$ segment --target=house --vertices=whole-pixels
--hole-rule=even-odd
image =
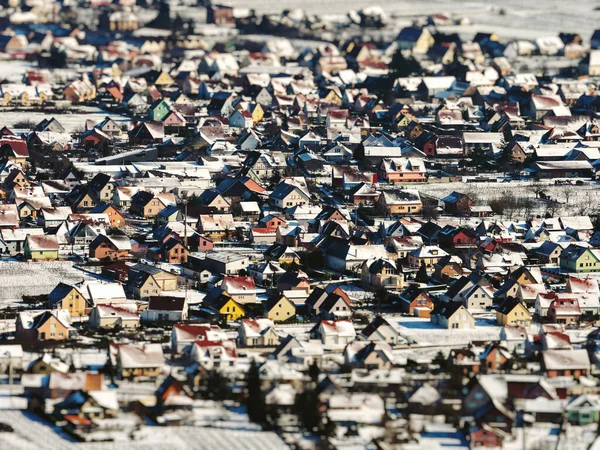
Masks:
[[[547,313],[547,317],[556,323],[564,324],[568,325],[579,321],[582,314],[578,299],[575,297],[559,297],[561,298],[556,298],[551,302]]]
[[[146,322],[155,321],[183,321],[188,319],[188,304],[185,297],[157,296],[150,296],[148,300],[148,304],[146,309],[143,309],[140,315],[141,319]]]
[[[493,287],[488,285],[484,286],[475,283],[474,285],[463,291],[455,298],[452,300],[457,301],[462,301],[465,307],[469,310],[484,310],[489,308],[492,306],[494,297],[494,291]]]
[[[440,261],[440,260],[449,255],[445,251],[440,248],[436,246],[424,246],[408,253],[408,262],[411,267],[419,268],[423,263],[427,269],[433,269],[434,265]]]
[[[251,319],[246,318],[241,320],[241,325],[239,331],[239,341],[241,346],[248,347],[267,346],[272,347],[278,345],[279,341],[279,338],[275,332],[273,321],[265,318]]]
[[[429,318],[430,314],[434,307],[434,305],[427,291],[420,288],[415,284],[411,284],[399,294],[399,298],[400,310],[404,313],[417,316],[418,317]]]
[[[399,271],[395,262],[388,259],[380,258],[372,258],[363,262],[361,269],[361,278],[362,282],[376,288],[381,287],[388,289],[398,290],[403,288],[404,284],[404,277]]]
[[[572,244],[565,248],[560,255],[559,262],[561,269],[570,272],[596,272],[600,271],[600,259],[593,250]]]
[[[377,170],[378,179],[392,183],[421,183],[426,181],[426,171],[424,161],[418,158],[383,158]]]
[[[254,280],[251,276],[225,276],[222,283],[222,289],[236,302],[240,304],[252,303],[256,303],[257,299],[256,294],[256,288]]]
[[[244,111],[236,110],[229,116],[229,121],[230,127],[234,128],[238,128],[249,129],[253,127],[254,123],[253,117],[250,112],[245,110]]]
[[[79,390],[72,392],[61,401],[54,405],[52,415],[57,420],[63,420],[67,423],[66,428],[85,429],[88,427],[92,428],[93,424],[92,420],[98,420],[116,418],[119,412],[119,405],[116,391],[104,390]]]
[[[590,368],[590,361],[588,353],[586,349],[576,349],[564,350],[546,350],[542,351],[542,365],[547,377],[552,378],[568,376],[572,376],[575,380],[583,376],[586,376]]]
[[[229,238],[231,233],[235,230],[235,226],[232,214],[219,214],[205,215],[203,214],[199,216],[197,227],[198,232],[206,235],[214,242]]]
[[[45,311],[23,311],[18,313],[16,323],[16,337],[24,341],[68,340],[69,339],[70,325],[70,317],[67,310],[47,310]]]
[[[404,190],[390,191],[382,191],[376,203],[377,208],[388,216],[404,215],[411,214],[417,214],[421,212],[423,205],[418,191],[416,190],[402,189]]]
[[[331,320],[344,319],[350,317],[352,309],[348,302],[344,298],[339,295],[332,293],[326,297],[318,309],[318,315],[322,318]]]
[[[144,145],[162,143],[165,137],[164,126],[163,122],[149,122],[141,122],[132,129],[128,131],[129,143],[132,145]]]
[[[165,362],[163,354],[162,345],[154,343],[115,343],[113,342],[109,344],[109,356],[111,365],[116,375],[121,379],[136,378],[148,378],[153,379],[161,375]]]
[[[213,288],[205,298],[204,302],[213,309],[224,319],[228,321],[237,321],[245,316],[245,309],[241,304],[237,302],[226,292],[218,288]]]
[[[186,262],[189,254],[189,251],[180,240],[171,237],[162,243],[160,247],[150,249],[148,257],[151,259],[159,261],[165,261],[171,264],[182,264]]]
[[[154,195],[153,193],[145,191],[138,191],[131,199],[130,211],[132,214],[146,218],[151,218],[157,216],[159,212],[167,206],[164,201]]]
[[[565,408],[566,417],[569,422],[574,425],[585,425],[599,422],[600,418],[600,397],[596,394],[582,394],[570,399]]]
[[[59,244],[56,235],[28,235],[25,240],[24,247],[24,254],[27,259],[38,260],[59,260]]]
[[[410,26],[402,29],[396,38],[396,42],[400,50],[409,50],[413,53],[418,54],[426,54],[434,44],[434,38],[427,28],[421,28],[414,26]]]
[[[448,329],[471,329],[475,328],[475,321],[471,313],[464,307],[462,303],[456,302],[440,302],[435,307],[431,313],[431,321],[432,323]]]
[[[348,320],[321,320],[316,324],[314,325],[310,332],[310,337],[313,339],[320,339],[324,346],[347,345],[356,339],[356,333],[352,321]]]
[[[86,314],[86,308],[92,306],[79,288],[75,286],[61,282],[48,294],[49,307],[52,309],[61,309],[68,310],[71,317],[80,317]]]
[[[296,313],[296,305],[284,295],[277,294],[269,297],[269,298],[265,303],[265,311],[268,319],[272,320],[274,322],[283,322],[294,317]]]
[[[138,313],[137,305],[133,304],[97,304],[92,310],[89,316],[89,326],[92,328],[109,328],[134,329],[138,327],[140,323],[140,316]]]
[[[0,156],[7,159],[12,162],[19,165],[23,168],[28,167],[29,152],[27,143],[24,139],[8,136],[2,136],[0,139]]]
[[[464,227],[459,227],[455,228],[448,225],[439,231],[438,238],[440,246],[445,249],[460,248],[476,247],[478,241],[476,233],[472,229]]]
[[[103,203],[99,203],[90,210],[90,214],[106,214],[109,218],[111,228],[112,227],[118,228],[123,226],[126,224],[125,219],[123,215],[115,206],[108,203],[101,202]]]
[[[541,264],[549,264],[558,265],[562,251],[562,247],[556,243],[551,241],[544,241],[535,251]]]
[[[163,292],[168,291],[174,291],[178,290],[178,279],[177,275],[171,273],[163,270],[157,267],[146,264],[137,264],[130,268],[128,280],[128,287],[136,298],[140,299],[158,295]]]
[[[164,99],[159,99],[152,103],[148,109],[147,114],[150,120],[157,122],[162,122],[166,116],[167,116],[171,109],[170,104]]]
[[[233,252],[207,252],[202,259],[198,255],[190,254],[188,258],[188,262],[191,266],[201,270],[207,270],[213,273],[232,275],[236,275],[239,271],[248,269],[249,263],[249,256]]]
[[[499,325],[508,326],[523,326],[527,327],[530,326],[531,320],[531,315],[529,311],[523,303],[517,300],[507,299],[496,311],[496,320]]]
[[[563,161],[538,161],[533,163],[531,170],[532,175],[539,179],[550,178],[589,178],[593,177],[593,167],[589,161],[585,160],[567,160]]]
[[[451,215],[467,215],[471,213],[471,209],[473,205],[473,202],[467,195],[454,191],[452,193],[441,199],[444,204],[444,208],[445,212]]]
[[[309,295],[311,290],[311,284],[308,276],[304,271],[298,270],[300,271],[288,271],[280,276],[277,280],[277,290],[281,292],[288,290],[298,290],[306,292],[307,295]]]
[[[90,302],[92,305],[103,304],[125,303],[127,299],[122,283],[117,282],[91,281],[84,284]],[[82,285],[82,291],[84,288]]]
[[[372,342],[384,342],[391,345],[395,345],[403,341],[398,331],[385,319],[380,315],[378,315],[361,331],[360,336],[364,340]]]
[[[126,259],[129,257],[129,253],[132,249],[129,237],[125,236],[99,234],[89,245],[89,254],[90,258],[96,258],[102,260],[110,260],[114,261]]]
[[[290,184],[283,182],[276,186],[270,196],[275,206],[281,209],[290,208],[301,205],[305,205],[309,203],[311,197],[302,189],[294,184]]]
[[[218,325],[202,323],[179,323],[173,325],[171,336],[171,352],[178,355],[189,354],[194,343],[198,341],[220,342],[229,339],[227,333],[222,330]]]
[[[390,370],[396,362],[390,345],[384,342],[370,342],[356,341],[347,345],[344,351],[345,362],[353,366],[369,370]]]

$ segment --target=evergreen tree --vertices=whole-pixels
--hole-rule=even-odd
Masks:
[[[206,391],[205,393],[207,398],[214,400],[220,401],[227,400],[230,396],[230,390],[228,385],[228,381],[218,370],[214,370],[209,373],[206,383]]]
[[[318,395],[315,389],[308,388],[297,394],[295,404],[297,415],[305,430],[312,433],[318,431],[321,421],[319,407],[319,400]]]
[[[157,17],[148,25],[154,28],[167,29],[172,29],[172,24],[170,12],[170,6],[166,0],[162,0],[159,7],[159,13]]]
[[[308,373],[311,380],[315,385],[318,384],[320,372],[320,369],[317,364],[315,360],[309,367]]]
[[[394,79],[402,77],[406,77],[417,74],[421,72],[421,67],[419,63],[412,57],[408,58],[404,57],[401,50],[397,49],[393,56],[389,66],[390,73]]]
[[[381,288],[378,288],[374,295],[373,299],[375,304],[376,312],[379,313],[381,305],[382,304],[386,304],[388,301],[388,290],[383,287],[379,287]]]
[[[262,424],[266,422],[266,405],[264,396],[262,392],[259,368],[254,359],[251,363],[247,376],[247,395],[246,404],[248,415],[251,421]]]
[[[416,281],[420,283],[427,283],[429,282],[429,278],[426,267],[424,263],[421,263],[421,265],[419,269],[415,278]]]
[[[63,68],[67,67],[67,55],[65,50],[60,48],[55,45],[53,45],[50,50],[50,55],[48,59],[48,65],[52,68]]]

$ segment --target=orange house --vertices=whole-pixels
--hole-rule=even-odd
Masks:
[[[99,235],[89,244],[89,254],[91,258],[117,260],[122,260],[128,258],[131,247],[130,239],[126,236],[113,236]]]
[[[104,213],[108,215],[111,227],[121,227],[125,225],[125,218],[121,213],[115,206],[104,203],[99,204],[90,211],[90,213]]]
[[[149,257],[155,261],[159,261],[162,260],[172,264],[181,264],[187,261],[189,251],[180,241],[174,238],[169,238],[158,248],[150,250]]]
[[[32,317],[28,312],[19,313],[16,323],[16,336],[24,341],[49,340],[65,340],[69,338],[69,326],[61,320],[52,311],[45,311]]]

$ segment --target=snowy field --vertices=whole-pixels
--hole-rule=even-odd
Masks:
[[[72,284],[80,282],[85,279],[91,279],[83,272],[75,268],[72,262],[68,261],[28,262],[0,261],[0,308],[6,307],[21,302],[23,295],[46,295],[50,293],[59,282],[63,282]]]
[[[569,185],[554,185],[554,183],[543,182],[539,183],[520,181],[513,181],[509,183],[466,183],[460,182],[423,184],[416,187],[419,192],[433,196],[440,199],[454,191],[463,193],[473,198],[476,204],[486,205],[493,200],[497,200],[507,193],[512,194],[521,201],[527,198],[535,201],[535,206],[531,212],[537,215],[544,215],[548,210],[547,203],[536,198],[536,191],[539,186],[543,194],[560,203],[554,215],[588,215],[597,210],[600,203],[600,186],[596,183],[585,183],[581,186]],[[524,210],[514,212],[515,218],[524,216]]]
[[[85,125],[85,121],[90,119],[100,123],[107,115],[120,124],[126,124],[131,120],[126,116],[107,112],[99,108],[87,106],[77,106],[75,113],[67,113],[67,110],[63,113],[34,111],[22,111],[0,110],[0,126],[7,126],[16,132],[23,131],[13,126],[24,121],[31,121],[36,124],[40,122],[45,118],[49,118],[54,117],[64,126],[66,131],[70,133],[81,131]]]
[[[144,427],[135,441],[96,443],[78,443],[56,433],[52,426],[42,421],[36,416],[26,411],[10,410],[0,410],[0,422],[10,424],[14,429],[14,433],[6,433],[0,432],[0,448],[14,450],[46,449],[77,450],[120,450],[124,448],[132,450],[143,450],[164,449],[181,450],[185,449],[198,450],[230,449],[249,450],[273,450],[288,449],[287,445],[274,433],[233,430],[222,430],[210,428],[194,427],[170,427],[166,428],[152,427]]]
[[[417,342],[421,346],[443,347],[460,346],[466,345],[473,341],[488,340],[498,340],[500,336],[501,327],[496,324],[495,319],[491,314],[480,318],[476,318],[476,329],[466,329],[462,330],[450,329],[445,329],[431,323],[430,319],[419,318],[415,317],[386,317],[391,322],[395,323],[396,328],[401,334],[404,337]]]
[[[287,9],[301,8],[308,13],[334,17],[344,15],[350,10],[357,10],[371,6],[380,6],[392,18],[390,27],[407,25],[414,17],[438,13],[445,13],[457,18],[468,18],[471,25],[443,27],[442,32],[458,32],[466,37],[480,31],[485,32],[496,32],[502,39],[519,38],[534,38],[555,35],[560,31],[580,33],[586,41],[598,26],[600,12],[593,9],[598,6],[598,2],[591,0],[583,0],[576,3],[567,3],[557,0],[548,0],[541,2],[530,0],[509,0],[499,3],[485,1],[437,0],[422,0],[418,2],[412,2],[400,0],[377,1],[359,0],[305,0],[301,2],[294,0],[229,0],[229,4],[242,9],[253,9],[260,14],[272,14]]]

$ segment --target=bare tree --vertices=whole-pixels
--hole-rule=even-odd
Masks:
[[[569,185],[564,185],[561,190],[561,192],[565,200],[565,204],[569,205],[570,201],[573,197],[575,194],[575,190],[573,186]]]
[[[544,190],[544,185],[538,182],[537,182],[533,184],[531,188],[532,191],[535,195],[536,199],[539,198],[540,198],[540,194],[542,194]]]

